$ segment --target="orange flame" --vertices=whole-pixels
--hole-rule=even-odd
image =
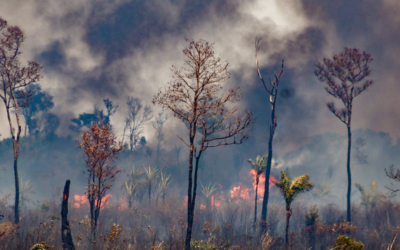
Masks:
[[[221,203],[224,199],[224,197],[217,192],[216,196],[217,195],[219,195],[219,198],[215,196],[216,195],[211,196],[211,203],[213,207],[220,207],[221,205]]]
[[[74,197],[75,202],[73,203],[73,207],[77,208],[81,208],[83,206],[87,206],[89,205],[87,196],[85,195],[81,195],[75,194]],[[104,208],[106,205],[108,208],[109,202],[109,198],[114,197],[110,194],[108,194],[104,196],[101,201],[101,208]]]
[[[231,190],[231,198],[234,199],[248,199],[250,198],[249,193],[250,189],[245,187],[244,187],[242,183],[238,183],[240,184],[238,186],[234,186]]]
[[[113,197],[113,195],[109,194],[105,195],[101,200],[101,208],[104,208],[106,205],[108,209],[109,205],[109,198]]]
[[[77,208],[81,208],[80,207],[88,205],[88,200],[86,195],[83,195],[81,196],[77,194],[75,194],[74,197],[75,202],[73,203],[73,207]]]

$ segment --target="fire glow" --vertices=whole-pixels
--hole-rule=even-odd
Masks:
[[[249,173],[252,179],[252,183],[253,189],[252,191],[251,188],[246,188],[243,183],[239,183],[239,184],[232,187],[231,190],[231,199],[249,199],[255,195],[251,195],[251,193],[255,192],[255,191],[257,187],[256,177],[257,179],[256,172],[253,168]],[[265,181],[266,179],[263,173],[262,175],[259,175],[259,180],[257,193],[260,201],[262,199],[265,189]],[[274,176],[271,175],[269,179],[269,190],[271,190],[271,188],[277,180]]]
[[[74,196],[74,200],[73,207],[78,208],[78,209],[82,207],[89,207],[89,204],[88,199],[86,195],[81,195],[75,194]],[[101,208],[103,208],[109,204],[109,199],[114,196],[110,195],[112,194],[108,194],[104,196],[101,201]]]

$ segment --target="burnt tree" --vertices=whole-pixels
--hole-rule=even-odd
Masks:
[[[258,65],[258,52],[260,48],[260,39],[256,38],[255,43],[255,59],[257,71],[259,77],[265,89],[269,95],[269,99],[271,106],[271,123],[269,127],[268,152],[268,154],[265,171],[265,179],[266,177],[262,208],[260,225],[261,227],[261,233],[266,233],[266,222],[268,205],[269,195],[269,182],[271,170],[272,163],[273,149],[273,142],[276,126],[277,128],[276,111],[276,104],[278,89],[280,78],[284,70],[284,61],[282,61],[281,69],[280,74],[274,73],[275,79],[272,81],[270,78],[268,85],[265,81],[262,75]]]
[[[25,87],[40,80],[40,71],[42,67],[37,62],[31,61],[28,62],[28,66],[22,68],[19,58],[21,53],[20,49],[22,44],[25,39],[25,35],[19,27],[15,26],[8,26],[7,21],[6,21],[0,17],[0,97],[3,101],[6,109],[6,113],[9,126],[13,146],[14,162],[15,196],[14,217],[14,221],[17,225],[20,219],[19,212],[19,202],[20,198],[18,166],[17,166],[20,148],[20,137],[22,129],[20,115],[20,107],[27,106],[31,95],[30,91],[25,91]],[[12,123],[16,122],[16,125]]]
[[[365,52],[359,52],[359,50],[354,48],[346,48],[341,53],[333,55],[333,59],[324,58],[322,63],[317,63],[315,74],[317,76],[318,80],[327,84],[326,89],[327,93],[340,100],[343,104],[344,108],[340,110],[336,109],[334,102],[329,102],[327,105],[328,109],[342,122],[347,126],[348,138],[347,163],[346,165],[348,181],[347,196],[347,221],[351,223],[351,185],[352,181],[351,176],[351,169],[350,162],[352,137],[351,128],[351,123],[353,104],[353,99],[369,87],[373,82],[370,80],[361,83],[365,77],[369,76],[371,72],[369,64],[372,60],[371,55]]]
[[[225,145],[240,144],[248,138],[250,128],[254,121],[252,113],[246,111],[243,115],[235,117],[234,115],[238,110],[238,106],[226,105],[230,103],[237,103],[241,100],[241,95],[238,88],[231,89],[226,92],[222,93],[222,83],[229,79],[228,67],[228,63],[224,62],[214,56],[214,52],[213,45],[203,40],[195,41],[189,40],[189,46],[184,48],[183,52],[185,56],[185,67],[179,69],[172,65],[172,81],[153,98],[153,104],[157,104],[164,108],[171,110],[176,118],[182,120],[188,129],[187,140],[182,137],[179,137],[189,149],[188,176],[187,231],[185,245],[186,250],[190,249],[190,244],[191,238],[197,188],[198,170],[199,164],[202,154],[206,149]]]
[[[70,180],[67,180],[64,188],[63,195],[62,205],[61,216],[62,220],[61,229],[63,248],[63,249],[74,250],[75,250],[75,246],[74,246],[69,223],[68,218],[68,202],[69,196]]]
[[[96,124],[91,127],[91,129],[86,131],[82,134],[79,146],[84,152],[84,157],[86,165],[86,171],[85,175],[88,181],[88,185],[86,188],[86,192],[90,207],[91,231],[91,240],[96,238],[96,229],[99,216],[102,206],[103,198],[111,187],[115,179],[116,175],[122,171],[122,170],[112,163],[117,157],[118,153],[123,149],[122,143],[117,141],[116,137],[111,133],[109,125],[102,125],[101,127]]]

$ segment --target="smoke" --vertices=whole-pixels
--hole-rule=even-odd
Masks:
[[[400,91],[398,67],[400,47],[399,41],[400,7],[396,0],[340,1],[321,0],[315,1],[274,0],[270,1],[256,0],[247,1],[239,0],[198,1],[154,0],[145,1],[125,0],[76,0],[63,3],[53,0],[19,0],[0,2],[0,15],[12,25],[20,25],[27,38],[22,49],[22,62],[35,59],[44,66],[41,84],[43,90],[54,96],[55,107],[51,110],[61,118],[61,124],[57,132],[61,137],[72,133],[68,129],[71,119],[84,112],[89,113],[93,111],[93,104],[103,108],[102,100],[107,98],[120,105],[120,109],[112,118],[111,122],[118,135],[122,135],[126,113],[126,100],[128,96],[140,97],[144,105],[152,105],[155,114],[161,112],[160,108],[151,104],[151,99],[171,78],[170,66],[183,66],[185,39],[203,39],[215,44],[215,53],[230,64],[231,79],[224,84],[226,88],[239,86],[243,93],[242,107],[252,110],[257,117],[257,122],[251,139],[242,146],[219,149],[205,157],[208,165],[223,166],[211,171],[216,176],[227,179],[233,174],[227,173],[235,152],[243,152],[246,159],[266,153],[270,110],[267,93],[263,88],[256,72],[254,61],[254,39],[259,36],[262,40],[259,60],[262,73],[266,79],[280,69],[283,58],[285,70],[281,78],[277,108],[278,125],[274,141],[274,157],[282,168],[298,169],[293,174],[313,173],[315,179],[325,175],[329,166],[344,166],[345,138],[345,127],[326,107],[326,103],[334,99],[325,92],[323,83],[318,82],[314,75],[315,63],[340,51],[345,47],[356,47],[371,53],[374,60],[371,66],[374,84],[354,101],[353,129],[370,129],[370,135],[383,131],[394,141],[400,134],[400,108],[397,104]],[[388,161],[382,164],[382,155],[378,153],[381,149],[365,138],[369,172],[382,175],[383,168],[395,163],[395,153],[388,154]],[[175,145],[182,145],[176,136],[183,127],[181,122],[170,116],[165,125],[165,150],[172,152]],[[0,107],[0,129],[3,139],[10,135],[4,109]],[[143,130],[150,147],[156,145],[155,132],[150,125]],[[355,166],[356,175],[363,167]],[[337,175],[342,176],[344,172],[338,169]],[[337,185],[343,185],[338,178]]]

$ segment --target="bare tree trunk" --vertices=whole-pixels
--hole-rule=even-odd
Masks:
[[[13,92],[11,90],[11,95],[12,95],[15,107],[15,112],[17,123],[18,128],[16,137],[15,134],[14,129],[12,123],[10,112],[10,108],[11,107],[7,106],[7,102],[5,100],[4,102],[6,106],[7,116],[10,128],[10,132],[12,137],[13,142],[14,160],[14,168],[15,188],[16,191],[15,196],[15,201],[14,212],[15,216],[14,221],[15,219],[15,224],[19,225],[19,202],[20,198],[19,197],[20,193],[19,188],[19,177],[17,164],[19,153],[20,140],[21,128],[19,117],[19,113],[17,101]]]
[[[198,166],[200,159],[201,155],[201,151],[198,156],[194,158],[196,159],[195,163],[195,167],[194,182],[191,200],[190,204],[188,201],[188,224],[186,240],[185,245],[185,250],[190,250],[191,233],[192,233],[193,222],[194,216],[195,202],[197,191],[197,182],[198,170]]]
[[[62,206],[61,214],[62,220],[61,230],[63,246],[63,249],[71,250],[75,250],[75,246],[74,246],[68,219],[68,202],[69,196],[70,180],[67,180],[64,188]]]
[[[257,205],[258,191],[259,177],[257,174],[256,179],[256,183],[255,198],[255,208],[254,215],[253,230],[253,235],[255,232],[256,227],[257,213]]]
[[[91,221],[90,219],[91,227],[91,231],[89,239],[90,243],[91,245],[94,239],[94,229],[95,231],[94,224],[94,200],[89,200],[90,209]]]
[[[148,195],[149,199],[149,203],[150,205],[151,197],[151,184],[149,184]]]
[[[348,143],[347,162],[347,170],[348,180],[347,199],[347,221],[350,222],[351,222],[351,182],[352,184],[351,175],[350,159],[351,149],[351,126],[349,125],[347,126],[348,132]],[[349,123],[350,125],[350,122]]]
[[[269,182],[271,170],[272,161],[273,149],[272,145],[273,141],[274,133],[276,125],[275,108],[275,101],[272,106],[271,119],[272,124],[270,126],[270,135],[268,143],[268,154],[266,170],[265,175],[266,180],[265,181],[265,187],[263,200],[262,207],[261,222],[260,220],[261,232],[262,234],[266,233],[267,221],[267,211],[269,196]]]
[[[189,162],[188,189],[187,210],[187,222],[188,220],[185,246],[185,250],[190,250],[190,245],[192,229],[192,222],[193,220],[191,211],[192,193],[192,181],[193,175],[192,177],[193,171],[193,159],[194,147],[193,143],[194,139],[194,135],[193,138],[190,138],[190,144],[191,142],[190,149]]]
[[[19,224],[19,197],[20,193],[19,188],[19,176],[17,166],[17,157],[19,156],[15,156],[14,159],[14,168],[15,186],[15,191],[16,189],[15,198],[15,206],[14,210],[15,214],[15,224]]]
[[[287,205],[286,208],[286,221],[285,238],[286,246],[290,245],[289,244],[289,221],[291,216],[291,212],[290,205]]]

